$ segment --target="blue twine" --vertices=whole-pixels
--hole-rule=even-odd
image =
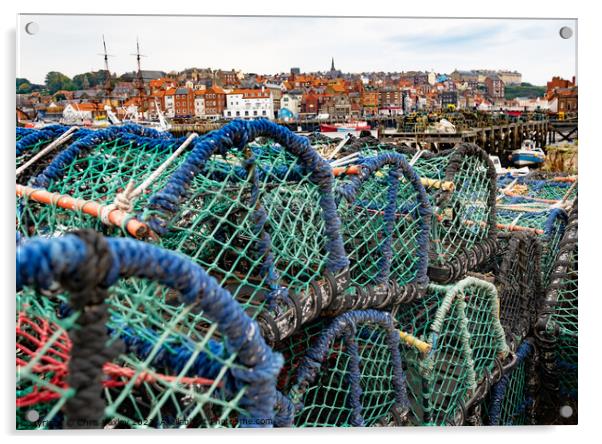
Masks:
[[[492,389],[489,411],[489,425],[500,425],[502,406],[508,386],[510,382],[513,373],[516,369],[534,350],[533,344],[530,340],[526,340],[521,343],[516,352],[516,365],[507,373],[502,376],[500,380]]]
[[[20,156],[27,149],[40,142],[49,142],[58,137],[69,129],[69,127],[60,125],[51,125],[39,130],[21,131],[17,127],[17,135],[21,134],[23,137],[16,142],[16,156]]]
[[[270,137],[299,159],[304,169],[310,173],[310,179],[320,190],[319,204],[322,210],[322,217],[325,223],[326,245],[327,256],[326,265],[327,270],[334,272],[342,270],[348,266],[349,262],[346,256],[340,231],[341,223],[337,213],[333,195],[334,179],[331,166],[311,146],[308,139],[297,135],[286,128],[264,119],[249,121],[235,120],[215,131],[208,134],[204,140],[195,140],[193,150],[186,159],[172,175],[163,189],[149,198],[150,208],[154,212],[149,217],[148,224],[155,233],[162,235],[168,231],[168,224],[178,211],[181,201],[186,197],[187,191],[194,176],[202,172],[209,158],[214,154],[226,154],[230,148],[241,148],[257,137]]]
[[[247,413],[241,416],[241,426],[246,427],[272,426],[262,419],[273,418],[276,399],[276,379],[283,362],[282,356],[269,348],[261,336],[259,326],[244,311],[235,299],[199,266],[183,256],[150,244],[126,238],[106,238],[112,257],[112,265],[103,284],[109,288],[121,278],[134,277],[154,281],[179,292],[184,303],[188,304],[197,303],[208,319],[216,323],[218,329],[225,338],[225,347],[229,354],[236,354],[239,366],[230,369],[233,387],[237,391],[247,388],[238,405]],[[73,274],[78,264],[86,258],[86,244],[76,235],[67,235],[53,239],[33,238],[18,248],[16,257],[17,291],[27,285],[49,290],[57,277]]]
[[[418,248],[416,254],[419,259],[417,265],[416,275],[413,281],[424,287],[428,284],[427,270],[428,264],[429,235],[431,219],[433,212],[425,189],[417,173],[407,161],[406,157],[402,154],[390,152],[385,152],[373,157],[362,158],[359,163],[361,170],[360,174],[349,177],[349,182],[336,188],[337,198],[343,198],[350,203],[357,202],[356,197],[362,185],[372,176],[386,165],[390,165],[391,167],[387,181],[388,188],[387,193],[387,204],[384,210],[383,219],[385,223],[382,243],[380,248],[381,254],[379,261],[379,272],[377,276],[377,283],[385,283],[390,277],[390,272],[393,255],[392,246],[396,215],[400,209],[397,203],[397,197],[400,173],[412,184],[416,192],[417,208],[419,223],[419,233],[417,237]],[[404,211],[410,211],[414,209],[400,208]]]
[[[370,309],[347,312],[334,319],[307,352],[297,370],[296,382],[289,394],[289,399],[300,397],[295,406],[296,412],[303,409],[303,396],[310,385],[314,383],[332,345],[335,339],[342,336],[346,346],[350,359],[348,370],[349,398],[349,404],[352,411],[350,422],[355,426],[364,426],[364,421],[362,414],[361,394],[362,396],[360,361],[358,345],[355,339],[355,334],[358,324],[370,323],[385,329],[387,336],[386,344],[391,354],[391,363],[393,375],[392,380],[397,405],[404,409],[409,407],[405,374],[402,368],[399,346],[399,335],[394,326],[393,319],[390,313]],[[279,417],[278,411],[275,418],[279,423],[292,424],[293,418],[287,417]]]
[[[548,217],[546,220],[544,228],[544,234],[548,239],[552,239],[557,230],[560,234],[560,238],[563,235],[566,225],[568,222],[568,214],[564,209],[560,208],[553,208],[549,213]]]
[[[82,151],[89,151],[100,144],[118,139],[123,139],[135,143],[141,144],[156,142],[156,144],[163,147],[167,144],[175,144],[179,139],[174,139],[170,133],[162,133],[151,128],[147,128],[137,125],[130,124],[121,126],[114,126],[100,130],[85,132],[83,137],[81,137],[60,152],[42,172],[31,180],[31,187],[47,188],[52,180],[56,180],[62,177],[68,165],[72,163]]]

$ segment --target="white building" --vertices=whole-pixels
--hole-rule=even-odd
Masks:
[[[196,90],[198,91],[194,91],[194,109],[195,113],[194,113],[196,117],[200,117],[205,115],[205,90]]]
[[[165,115],[168,117],[174,117],[175,115],[175,98],[176,88],[169,88],[165,93],[164,99],[165,103]]]
[[[301,91],[291,91],[282,95],[280,102],[280,108],[289,110],[295,117],[299,115],[301,111],[302,99],[303,95]]]
[[[428,76],[427,80],[430,85],[435,85],[437,77],[436,73],[434,71],[430,71],[429,73],[428,71]]]
[[[261,89],[239,89],[229,92],[226,96],[226,108],[224,111],[224,117],[229,119],[240,118],[248,119],[263,118],[274,119],[274,106],[272,96],[270,91],[263,88]]]
[[[70,103],[65,106],[63,113],[63,118],[67,121],[71,121],[90,120],[93,118],[93,114],[96,109],[96,105],[89,103]]]

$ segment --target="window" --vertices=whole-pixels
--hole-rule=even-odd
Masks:
[[[267,114],[265,110],[263,110],[262,113],[263,116],[266,116]]]
[[[228,110],[227,114],[230,118],[231,115],[231,112],[229,111]]]
[[[254,116],[257,116],[258,114],[256,110],[254,110],[253,113]]]
[[[240,112],[238,111],[236,111],[236,115],[237,117],[240,116]]]
[[[244,113],[245,116],[248,116],[249,114],[248,110],[247,112],[246,110]]]

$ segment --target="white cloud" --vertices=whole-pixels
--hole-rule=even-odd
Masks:
[[[120,74],[135,69],[135,58],[130,55],[135,49],[136,35],[140,38],[143,53],[149,56],[143,60],[143,69],[180,70],[189,67],[237,68],[249,72],[270,73],[288,71],[290,67],[297,66],[306,71],[329,69],[331,56],[335,57],[336,67],[346,72],[377,71],[395,71],[432,68],[440,72],[473,68],[514,69],[523,73],[523,80],[542,85],[554,75],[569,77],[576,74],[576,39],[562,40],[557,32],[561,26],[576,26],[574,20],[424,19],[293,18],[263,17],[167,17],[27,15],[20,18],[18,76],[41,84],[47,71],[56,70],[72,76],[78,73],[102,68],[101,35],[105,35],[110,53],[117,55],[109,61],[111,70]],[[25,22],[35,21],[41,26],[38,34],[30,36],[22,32]]]

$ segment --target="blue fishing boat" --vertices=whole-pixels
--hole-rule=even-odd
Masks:
[[[511,157],[512,162],[516,165],[519,166],[536,165],[543,164],[545,160],[545,154],[542,149],[535,146],[535,142],[528,139],[523,141],[521,148],[513,151]]]

